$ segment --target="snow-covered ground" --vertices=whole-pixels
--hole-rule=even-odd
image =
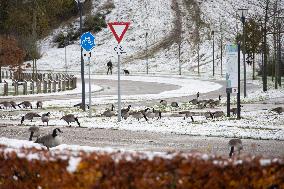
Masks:
[[[131,117],[118,123],[116,118],[107,118],[99,117],[87,118],[87,113],[81,112],[74,108],[65,108],[81,100],[72,99],[68,100],[55,100],[46,103],[52,110],[50,125],[59,126],[67,125],[59,118],[65,114],[73,113],[78,116],[82,126],[95,128],[116,129],[138,131],[146,131],[207,136],[284,140],[284,120],[283,113],[278,115],[262,108],[242,112],[243,120],[228,119],[224,117],[216,120],[207,119],[203,116],[206,111],[193,109],[200,114],[193,117],[196,121],[185,120],[181,117],[170,117],[177,112],[172,108],[161,120],[138,121]],[[123,0],[114,0],[116,8],[106,17],[107,21],[131,21],[130,28],[121,44],[128,54],[122,58],[122,68],[128,69],[132,72],[146,72],[146,59],[136,59],[126,64],[124,62],[132,56],[145,51],[145,32],[149,33],[148,39],[149,49],[167,38],[175,26],[176,10],[173,10],[173,4],[171,0],[147,0],[143,1]],[[136,81],[165,83],[179,86],[177,90],[165,91],[159,94],[133,95],[122,95],[123,102],[128,102],[167,98],[180,97],[194,94],[198,91],[204,93],[220,89],[220,85],[213,82],[195,80],[190,77],[174,77],[162,78],[157,77],[129,76],[121,79]],[[227,1],[218,0],[213,2],[203,0],[199,2],[202,12],[201,16],[203,21],[216,28],[216,40],[220,41],[220,30],[218,33],[221,21],[226,40],[231,42],[240,26],[240,22],[236,25],[235,11],[245,5],[233,0]],[[96,34],[96,46],[93,52],[91,73],[106,72],[106,62],[111,59],[114,63],[114,72],[116,72],[117,57],[113,49],[116,44],[115,39],[107,28]],[[63,26],[53,31],[51,35],[39,42],[43,56],[38,61],[38,70],[60,71],[65,69],[64,54],[64,49],[58,49],[52,41],[54,35],[67,29]],[[174,43],[156,51],[149,59],[150,73],[178,73],[178,45]],[[182,72],[191,75],[196,74],[196,69],[190,70],[197,65],[196,55],[188,36],[187,26],[193,26],[192,19],[185,23],[187,14],[181,0],[177,0],[182,13],[182,29],[184,33],[183,37],[186,41],[182,43],[181,54]],[[204,55],[201,61],[202,78],[212,78],[212,40],[210,36],[210,28],[202,30],[203,35],[200,53]],[[78,73],[80,69],[80,50],[79,41],[67,47],[67,59],[70,71]],[[284,90],[270,90],[266,93],[262,93],[260,89],[252,91],[247,98],[243,98],[242,102],[249,103],[279,97],[283,98]],[[14,114],[5,110],[1,114],[0,124],[18,124],[21,114]],[[92,97],[93,104],[116,103],[117,96]],[[116,76],[107,76],[95,75],[94,78],[116,80]],[[25,122],[24,126],[37,125],[43,125],[39,119],[34,122]],[[216,60],[216,73],[220,76],[220,62]],[[92,2],[101,6],[107,0],[101,0]],[[259,9],[251,8],[249,14],[254,15]],[[219,44],[216,43],[216,58],[220,52]],[[94,110],[93,115],[102,113]],[[81,91],[79,86],[74,92]],[[251,71],[251,67],[248,67],[248,75]],[[96,90],[101,87],[92,86]],[[225,110],[225,106],[217,109]],[[96,13],[96,6],[92,12]],[[39,113],[46,113],[40,109]],[[75,23],[78,27],[78,18]],[[225,103],[225,97],[221,102]],[[232,98],[233,104],[236,99]],[[145,107],[134,107],[140,109]]]

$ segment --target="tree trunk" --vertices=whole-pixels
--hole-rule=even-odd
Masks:
[[[252,79],[255,80],[255,53],[253,53],[253,64],[252,62],[253,66],[252,64],[253,68],[253,72]]]
[[[2,67],[0,65],[0,83],[2,83],[2,68],[1,70]]]
[[[263,82],[263,91],[266,92],[267,90],[267,58],[268,60],[267,55],[267,28],[268,16],[269,0],[267,0],[266,3],[265,16],[264,29],[263,33],[264,37],[263,50],[264,55],[263,70],[263,74],[262,78]]]

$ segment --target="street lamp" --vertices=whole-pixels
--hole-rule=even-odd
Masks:
[[[65,53],[65,71],[67,75],[67,70],[68,66],[67,68],[67,62],[66,49],[67,44],[66,43],[66,38],[68,34],[65,30],[63,33],[64,39]]]
[[[222,41],[220,41],[221,45],[220,43],[221,47],[221,53],[220,51],[221,55],[221,76],[223,76],[223,31],[222,33],[223,27],[223,23],[224,19],[223,21],[224,16],[222,16],[218,19],[220,19],[220,32],[221,36],[220,40]]]
[[[146,49],[146,72],[148,75],[149,71],[149,67],[148,56],[148,33],[147,31],[145,35]]]
[[[84,70],[84,66],[83,53],[83,49],[81,46],[81,74],[82,90],[82,108],[84,112],[86,110],[85,97],[85,87]],[[86,0],[77,0],[78,5],[80,13],[80,35],[82,35],[82,3],[86,2],[84,1]]]
[[[214,42],[215,44],[214,38],[214,34],[215,34],[214,30],[212,31],[211,32],[213,43],[213,77],[215,74],[215,61],[214,52],[215,48],[214,50],[215,47],[215,45]]]
[[[243,39],[242,48],[243,58],[244,74],[244,97],[248,96],[247,95],[246,90],[246,68],[245,53],[246,53],[245,50],[245,40],[246,42],[245,35],[245,22],[246,16],[248,12],[248,9],[242,8],[243,9],[238,9],[239,15],[241,18],[242,23],[243,27]]]

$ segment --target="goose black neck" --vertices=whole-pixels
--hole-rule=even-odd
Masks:
[[[57,129],[54,129],[52,135],[52,137],[56,137],[57,135]]]

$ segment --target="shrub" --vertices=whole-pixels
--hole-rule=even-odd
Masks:
[[[217,157],[202,156],[197,154],[167,154],[167,158],[155,156],[150,160],[145,154],[115,153],[88,153],[81,152],[77,155],[82,159],[74,172],[68,172],[69,160],[71,156],[69,152],[61,153],[50,153],[46,151],[31,149],[23,149],[19,152],[15,153],[0,146],[0,188],[19,188],[23,189],[34,188],[64,188],[68,189],[83,188],[109,189],[113,188],[156,189],[175,189],[221,188],[284,188],[284,165],[283,160],[273,161],[263,161],[259,158],[255,158],[247,157],[242,160],[229,160],[225,158]],[[31,160],[27,159],[32,157],[38,157]],[[17,153],[21,154],[19,157]]]
[[[91,31],[95,33],[96,33],[102,30],[102,28],[106,28],[107,26],[106,22],[105,21],[105,16],[101,14],[97,14],[94,16],[88,16],[85,18],[84,25],[84,29],[83,27],[84,32]]]

